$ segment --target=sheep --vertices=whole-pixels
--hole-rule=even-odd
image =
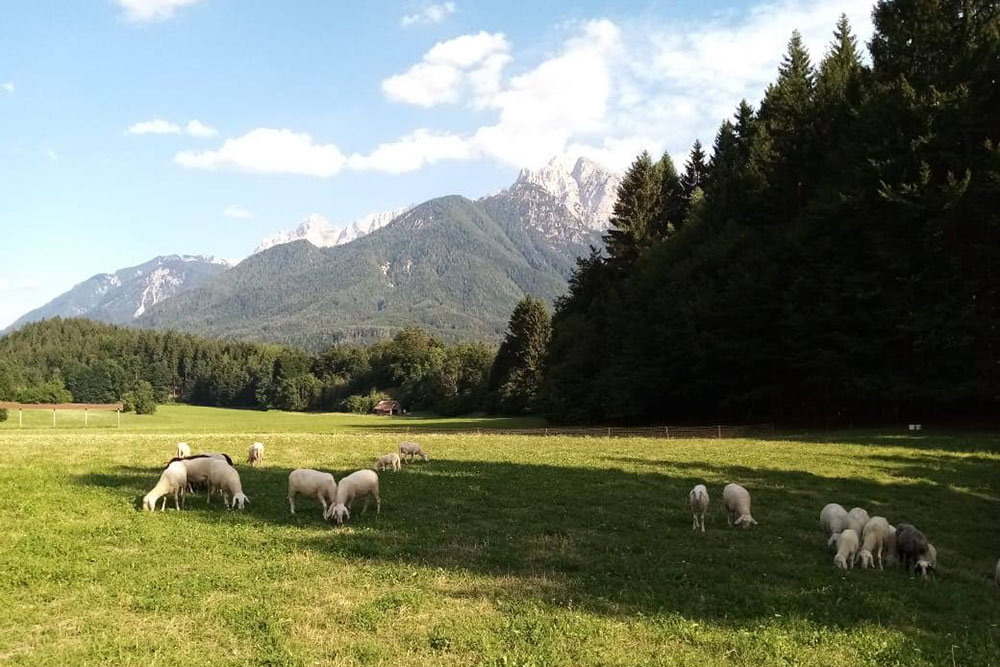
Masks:
[[[937,551],[933,544],[928,542],[925,552],[919,556],[916,564],[914,570],[922,578],[927,578],[930,573],[936,573],[937,569]]]
[[[698,484],[689,492],[689,502],[693,517],[693,530],[697,530],[700,526],[701,531],[705,533],[705,516],[709,503],[709,495],[706,486],[702,484]]]
[[[848,512],[844,509],[842,505],[835,503],[829,503],[822,508],[820,516],[820,528],[829,536],[828,545],[832,545],[836,543],[837,536],[848,527]]]
[[[422,449],[419,444],[412,442],[404,442],[399,445],[399,453],[400,457],[405,459],[411,461],[414,456],[420,456],[424,461],[428,461],[429,457]]]
[[[223,460],[213,459],[208,469],[208,490],[207,503],[210,503],[212,492],[221,491],[226,506],[235,509],[243,510],[245,504],[251,501],[243,492],[240,478],[237,470]]]
[[[746,529],[753,525],[759,524],[751,515],[750,511],[751,505],[751,500],[749,492],[743,487],[738,484],[730,483],[725,486],[723,492],[723,503],[727,512],[727,522],[735,526],[741,526]]]
[[[184,442],[179,442],[176,446],[176,457],[180,458],[192,455],[188,444]]]
[[[173,494],[175,502],[175,509],[180,510],[180,504],[178,498],[183,496],[187,482],[186,466],[180,462],[172,462],[162,471],[158,481],[152,490],[144,496],[142,503],[143,510],[155,511],[157,501],[161,496],[163,500],[161,511],[165,510],[168,494]]]
[[[883,554],[887,548],[887,544],[892,533],[892,528],[886,519],[880,516],[870,517],[863,530],[861,548],[858,554],[858,559],[864,569],[877,565],[878,569],[883,569]]]
[[[218,461],[224,461],[227,465],[232,466],[232,460],[228,455],[220,453],[208,453],[191,456],[171,459],[171,463],[176,462],[183,462],[186,468],[188,488],[194,485],[207,484],[209,470],[213,462]]]
[[[837,552],[833,560],[835,566],[841,569],[846,569],[853,568],[856,559],[858,548],[858,535],[855,530],[848,528],[841,532],[837,540]]]
[[[868,522],[869,518],[868,512],[864,509],[859,507],[853,507],[848,513],[847,521],[848,523],[848,527],[854,530],[859,535],[863,534],[864,525]]]
[[[337,487],[335,504],[329,507],[323,516],[328,520],[333,516],[339,525],[350,518],[350,509],[355,498],[365,496],[365,504],[362,513],[366,511],[369,501],[369,496],[373,496],[376,502],[377,514],[380,513],[380,503],[378,475],[370,469],[363,469],[350,474],[342,479]]]
[[[401,464],[400,456],[394,452],[390,452],[377,459],[375,465],[375,469],[383,471],[390,467],[394,472],[400,470]]]
[[[896,538],[896,550],[897,558],[901,566],[907,569],[912,567],[915,572],[920,572],[922,576],[926,576],[929,571],[934,571],[936,564],[936,550],[933,554],[935,562],[931,562],[931,555],[928,542],[925,535],[918,529],[910,524],[901,524],[897,527]]]
[[[289,474],[288,483],[288,498],[290,506],[290,514],[295,515],[294,499],[296,495],[316,498],[322,505],[324,518],[329,506],[333,505],[336,500],[337,484],[332,474],[310,469],[299,469],[293,471]]]
[[[264,447],[263,443],[257,442],[252,444],[251,444],[248,450],[248,465],[253,466],[262,464],[264,456]]]

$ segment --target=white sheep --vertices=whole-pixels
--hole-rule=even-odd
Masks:
[[[883,569],[883,555],[891,548],[890,539],[894,532],[893,528],[884,517],[874,516],[866,523],[862,533],[862,545],[858,554],[858,559],[864,569],[877,565],[878,569]]]
[[[693,517],[693,530],[697,530],[700,526],[701,531],[705,533],[705,516],[709,503],[709,495],[706,486],[702,484],[697,484],[689,493],[689,503]]]
[[[384,455],[376,460],[376,466],[378,470],[384,471],[388,468],[392,469],[394,472],[400,470],[401,464],[400,456],[396,452],[391,452]]]
[[[176,457],[180,458],[190,456],[191,452],[190,448],[188,444],[184,442],[179,442],[176,446]]]
[[[848,527],[848,514],[841,504],[833,503],[829,503],[822,508],[820,516],[820,528],[829,536],[828,545],[835,545],[838,534]]]
[[[167,495],[173,494],[175,502],[175,508],[179,510],[180,506],[178,498],[183,496],[187,482],[186,468],[182,462],[171,462],[161,473],[158,481],[152,490],[143,497],[142,505],[144,510],[155,510],[157,501],[162,497],[163,502],[161,511],[166,509]]]
[[[429,457],[422,449],[418,443],[406,441],[400,444],[399,447],[399,453],[401,457],[412,462],[413,456],[420,456],[424,461],[428,461]]]
[[[226,506],[235,509],[243,510],[245,502],[249,504],[250,500],[243,492],[240,477],[236,469],[223,460],[214,459],[208,468],[208,502],[210,503],[211,495],[217,491],[221,491]]]
[[[859,542],[858,535],[855,530],[848,528],[841,532],[837,540],[837,552],[833,560],[835,566],[841,569],[846,569],[853,568],[857,554]]]
[[[296,495],[315,498],[322,504],[324,518],[329,506],[333,505],[336,500],[337,484],[332,474],[310,469],[300,469],[292,470],[289,475],[288,482],[288,498],[290,506],[290,513],[294,515],[295,511],[294,499]]]
[[[350,518],[350,509],[355,499],[364,496],[365,502],[362,513],[366,511],[371,496],[375,498],[377,510],[377,514],[380,513],[380,503],[378,475],[370,469],[363,469],[350,474],[342,479],[337,487],[335,504],[328,508],[324,515],[326,519],[335,518],[339,525]]]
[[[252,444],[251,444],[248,450],[248,465],[253,466],[262,464],[264,456],[264,447],[263,443],[257,442]]]
[[[927,578],[930,573],[937,571],[937,551],[933,544],[928,542],[925,552],[917,559],[915,570],[922,578]]]
[[[723,492],[723,503],[727,512],[727,522],[736,526],[741,526],[745,529],[758,523],[751,515],[751,500],[749,492],[739,484],[731,483],[725,486]]]
[[[207,484],[209,471],[212,464],[217,461],[222,461],[231,466],[233,461],[226,454],[218,453],[206,453],[180,458],[172,459],[171,463],[179,461],[183,463],[186,468],[188,489],[193,485]]]
[[[858,507],[853,507],[848,513],[848,527],[852,529],[860,536],[863,532],[864,527],[869,519],[869,514],[865,509]]]

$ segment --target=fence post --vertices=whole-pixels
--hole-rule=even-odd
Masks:
[[[89,423],[89,410],[90,409],[86,408],[84,409],[85,415],[85,427],[87,427]]]
[[[720,425],[717,426],[718,434],[718,438],[722,439],[722,426]]]
[[[116,410],[117,420],[117,428],[120,428],[120,416],[121,412],[120,410]]]
[[[19,426],[20,429],[23,425],[22,420],[22,416],[23,410],[19,406],[18,410]]]
[[[52,426],[55,427],[56,423],[56,410],[57,409],[53,408],[52,421]]]
[[[607,435],[609,439],[611,436],[611,429],[610,426],[607,430]]]
[[[670,437],[669,430],[669,426],[665,427],[665,435],[668,440]]]

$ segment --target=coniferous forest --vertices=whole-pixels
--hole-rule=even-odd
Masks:
[[[0,401],[112,401],[150,388],[158,401],[174,399],[200,404],[310,409],[368,409],[385,391],[411,408],[454,414],[479,410],[544,413],[561,422],[642,423],[672,421],[772,419],[776,421],[839,424],[883,420],[982,417],[1000,414],[1000,9],[993,1],[891,0],[874,6],[874,37],[860,45],[845,17],[836,24],[829,49],[816,64],[797,33],[791,36],[777,76],[756,107],[744,101],[720,126],[709,149],[696,141],[679,169],[668,156],[638,155],[624,178],[603,247],[580,259],[565,294],[556,301],[551,321],[543,303],[528,297],[517,306],[499,351],[480,343],[446,345],[420,329],[405,329],[375,346],[336,345],[315,356],[293,347],[213,340],[186,334],[138,331],[77,320],[49,320],[0,338]]]

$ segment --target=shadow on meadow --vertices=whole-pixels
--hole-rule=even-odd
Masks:
[[[998,544],[982,527],[982,516],[996,516],[996,481],[985,482],[984,459],[949,457],[946,475],[978,488],[974,493],[952,484],[905,481],[882,484],[869,479],[828,478],[801,471],[783,471],[708,463],[611,457],[605,460],[634,470],[475,461],[434,460],[405,467],[400,473],[381,472],[382,515],[360,515],[359,503],[348,527],[303,531],[302,540],[289,542],[289,550],[308,549],[341,560],[420,566],[503,577],[500,595],[516,590],[543,603],[578,607],[609,615],[680,613],[686,618],[736,627],[783,618],[805,618],[822,626],[847,627],[873,622],[906,631],[908,640],[930,652],[952,642],[976,652],[1000,643],[1000,631],[986,620],[995,617],[995,594],[982,572],[995,561]],[[918,582],[894,567],[883,572],[835,570],[818,525],[819,508],[831,501],[863,506],[896,522],[910,520],[923,528],[940,551],[942,576],[934,583]],[[238,466],[251,502],[244,520],[260,526],[323,526],[319,505],[313,501],[297,500],[298,515],[290,517],[286,500],[288,468]],[[81,476],[79,482],[139,498],[154,485],[159,469],[123,467],[110,472]],[[728,480],[741,482],[753,492],[753,513],[761,525],[749,531],[729,529],[721,509],[721,486]],[[712,498],[707,534],[693,533],[685,501],[690,487],[707,480]],[[937,456],[904,459],[899,476],[931,480],[942,466]],[[204,494],[189,499],[182,519],[217,522],[223,519],[222,503],[206,508]],[[456,596],[483,594],[471,589],[449,591]],[[337,479],[351,471],[331,470]]]

